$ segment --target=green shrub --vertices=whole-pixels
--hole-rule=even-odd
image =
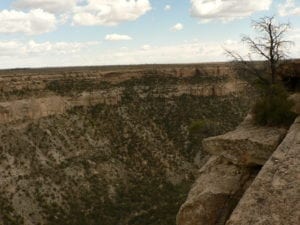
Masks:
[[[214,134],[215,132],[215,123],[209,120],[196,120],[192,122],[189,127],[189,133],[193,135],[201,134],[209,136]]]
[[[282,86],[278,85],[274,85],[267,90],[264,94],[256,103],[253,110],[255,122],[260,125],[277,126],[289,126],[294,120],[296,115],[291,111],[293,104],[289,99],[288,101],[288,95],[286,91]]]

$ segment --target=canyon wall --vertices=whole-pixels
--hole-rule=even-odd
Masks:
[[[79,106],[83,106],[87,107],[103,103],[104,104],[117,104],[121,101],[124,89],[125,88],[112,88],[106,90],[86,92],[79,93],[75,96],[71,97],[56,95],[52,95],[45,97],[36,98],[32,97],[24,99],[0,102],[0,123],[16,122],[19,121],[33,120],[52,115],[65,113],[65,112],[73,107]],[[177,97],[184,95],[201,96],[225,96],[231,94],[238,94],[246,87],[246,83],[239,81],[229,81],[221,84],[191,85],[170,85],[166,87],[156,87],[151,93],[153,96],[166,98]],[[149,94],[146,90],[150,87],[145,86],[141,87],[135,85],[135,90],[141,98],[145,98]]]
[[[217,67],[212,64],[208,64],[205,71],[202,65],[151,66],[110,68],[68,68],[0,71],[2,89],[0,105],[0,224],[21,225],[100,225],[124,224],[133,225],[145,224],[168,225],[175,224],[176,213],[186,197],[191,185],[194,181],[198,170],[207,160],[207,155],[199,144],[203,138],[224,133],[235,128],[248,111],[255,93],[250,87],[230,73]]]

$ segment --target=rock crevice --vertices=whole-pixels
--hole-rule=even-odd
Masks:
[[[248,187],[249,183],[253,179],[253,175],[256,174],[256,170],[252,168],[243,167],[232,163],[223,157],[221,156],[212,156],[206,164],[201,169],[197,180],[190,192],[186,201],[181,207],[177,217],[177,224],[179,225],[218,224],[224,224],[237,203],[241,193]]]
[[[227,222],[226,225],[259,225],[263,224],[282,225],[291,225],[300,224],[300,153],[300,118],[299,116],[291,127],[286,137],[266,163],[252,184],[245,193],[239,202],[239,203]]]

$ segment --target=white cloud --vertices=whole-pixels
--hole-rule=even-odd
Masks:
[[[179,31],[183,29],[185,27],[180,23],[175,24],[173,27],[171,27],[172,32],[173,31]]]
[[[99,42],[37,42],[32,40],[27,42],[17,41],[0,41],[0,52],[1,68],[28,67],[62,66],[81,65],[88,64],[89,57],[90,51],[99,51]]]
[[[194,41],[173,45],[152,46],[146,45],[133,49],[124,48],[117,50],[110,50],[104,51],[96,46],[100,43],[94,42],[89,42],[85,43],[77,42],[70,43],[64,42],[59,42],[55,43],[49,42],[38,42],[34,41],[24,42],[15,41],[3,42],[0,41],[0,53],[1,67],[31,67],[85,65],[100,65],[123,64],[165,63],[188,63],[206,61],[217,61],[226,59],[224,56],[224,51],[221,45],[215,42],[208,42]],[[230,47],[234,44],[230,43]],[[241,49],[240,47],[236,47],[237,49]]]
[[[133,21],[137,19],[141,16],[148,12],[151,8],[150,0],[17,0],[11,5],[17,9],[24,10],[40,9],[54,14],[59,15],[60,19],[59,18],[60,23],[65,23],[72,17],[72,24],[75,25],[91,26],[100,25],[105,25],[109,26],[118,24],[125,21]]]
[[[0,56],[3,56],[7,57],[14,56],[16,53],[16,49],[18,52],[18,54],[23,54],[25,51],[24,47],[20,42],[12,41],[0,41]]]
[[[289,33],[288,38],[295,42],[296,41],[300,41],[300,28],[293,28]]]
[[[46,12],[40,9],[31,10],[27,13],[19,11],[12,10],[10,11],[6,10],[0,11],[0,33],[24,33],[28,35],[35,35],[49,32],[53,31],[56,27],[56,22],[57,24],[56,18],[53,14]]]
[[[224,47],[229,48],[236,50],[242,51],[242,53],[246,53],[247,51],[243,45],[236,41],[229,41],[225,43],[221,44],[217,42],[205,42],[196,40],[173,45],[156,46],[152,46],[145,51],[144,47],[137,49],[131,49],[126,52],[122,51],[113,52],[109,51],[99,55],[95,58],[98,63],[106,65],[112,64],[141,64],[150,63],[148,64],[157,63],[185,63],[208,62],[230,60],[226,56],[224,52]]]
[[[292,41],[293,41],[294,45],[290,48],[288,53],[289,57],[295,58],[299,58],[300,52],[300,28],[295,28],[291,30],[288,35],[288,39]]]
[[[27,42],[9,41],[6,42],[0,41],[0,53],[1,67],[33,67],[56,66],[66,66],[103,65],[133,64],[174,63],[191,63],[204,62],[229,61],[230,59],[225,55],[224,48],[239,52],[241,55],[246,56],[249,52],[245,45],[236,40],[228,40],[221,44],[215,41],[188,40],[181,43],[170,45],[149,46],[147,45],[134,48],[121,48],[117,50],[110,49],[106,50],[102,49],[98,42],[72,42],[74,43],[60,42],[55,43],[49,42],[39,42],[31,41]],[[293,57],[299,56],[300,50],[300,34],[299,30],[295,30],[291,35],[291,39],[295,41],[296,45],[291,49],[290,56]]]
[[[281,16],[296,15],[300,16],[300,4],[298,5],[296,5],[295,0],[286,0],[284,4],[279,4],[278,9],[279,15]]]
[[[27,55],[37,55],[54,54],[56,55],[74,53],[78,52],[81,50],[88,47],[97,45],[100,43],[98,42],[36,42],[32,40],[31,40],[27,42],[13,41],[0,41],[0,55],[3,56],[15,56],[15,57]]]
[[[108,34],[107,36],[106,34],[105,40],[110,41],[123,41],[132,40],[132,38],[131,37],[127,35],[113,34]]]
[[[31,53],[45,54],[47,52],[58,54],[65,54],[74,53],[78,52],[84,48],[97,45],[100,43],[98,42],[54,42],[56,43],[46,42],[38,43],[34,41],[30,41],[25,45],[26,51],[26,53],[30,54]]]
[[[124,46],[119,49],[122,51],[128,51],[130,49],[128,47]]]
[[[66,12],[70,11],[75,7],[77,2],[80,2],[77,0],[16,0],[13,4],[14,7],[18,9],[42,9],[49,12],[56,13]]]
[[[87,4],[86,5],[76,6],[73,17],[73,23],[76,25],[94,26],[95,25],[109,25],[107,26],[116,25],[125,21],[131,21],[135,20],[150,10],[151,10],[151,5],[149,0],[100,0],[102,1],[96,0],[86,0]]]
[[[151,49],[151,46],[147,44],[145,46],[144,44],[141,48],[142,50],[147,51]]]
[[[191,0],[192,7],[191,10],[191,16],[201,19],[202,22],[206,22],[212,20],[217,20],[228,21],[240,18],[246,17],[258,11],[268,10],[272,4],[272,0]]]
[[[171,10],[171,5],[165,5],[164,10],[167,11]]]

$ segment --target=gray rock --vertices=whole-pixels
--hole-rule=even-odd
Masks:
[[[300,224],[300,117],[298,117],[290,129],[286,137],[271,157],[266,163],[252,184],[242,198],[228,221],[225,225],[293,225]]]
[[[222,157],[212,156],[206,164],[201,168],[199,177],[191,190],[185,203],[181,207],[177,215],[177,225],[207,225],[224,224],[237,203],[240,197],[248,183],[247,182],[251,177],[251,172],[250,168],[247,168],[232,164],[232,163]]]
[[[286,129],[283,128],[265,127],[258,126],[253,123],[251,116],[248,116],[240,126],[235,130],[219,136],[207,138],[203,140],[203,144],[204,150],[213,155],[218,155],[224,157],[233,163],[239,165],[249,166],[254,165],[263,165],[268,159],[282,140],[286,133]]]

